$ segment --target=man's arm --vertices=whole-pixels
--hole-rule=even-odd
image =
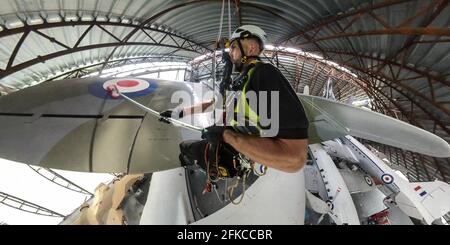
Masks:
[[[206,112],[206,109],[212,105],[213,103],[214,105],[214,100],[209,100],[211,101],[202,102],[192,106],[183,108],[183,115],[187,115],[201,113]]]
[[[254,161],[262,164],[268,167],[274,168],[286,172],[293,173],[299,171],[304,165],[307,159],[308,143],[308,139],[286,139],[266,138],[254,136],[250,136],[237,133],[230,130],[224,130],[223,137],[224,141],[234,147],[238,151]]]

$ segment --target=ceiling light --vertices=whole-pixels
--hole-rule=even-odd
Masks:
[[[62,18],[59,15],[55,14],[49,14],[46,19],[48,23],[52,23],[61,22]]]
[[[6,25],[6,28],[10,29],[19,28],[24,26],[24,24],[21,20],[17,19],[15,20],[11,20],[6,22],[5,27]]]
[[[27,24],[30,25],[36,25],[43,24],[44,22],[42,18],[38,17],[33,17],[35,18],[31,18],[27,20]]]
[[[69,22],[72,21],[78,21],[79,17],[78,19],[78,16],[74,15],[68,15],[65,17],[65,21]]]

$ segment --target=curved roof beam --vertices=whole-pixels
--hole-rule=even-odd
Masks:
[[[349,52],[344,51],[326,50],[324,50],[328,53],[332,53],[340,55],[345,55],[357,57],[361,57],[367,59],[369,59],[384,63],[388,65],[396,66],[406,70],[411,71],[423,77],[429,78],[436,81],[441,83],[447,86],[450,86],[450,81],[444,80],[439,77],[424,71],[422,71],[414,67],[406,66],[405,66],[393,60],[391,60],[375,57],[363,54],[357,54]]]
[[[180,47],[172,45],[160,44],[155,43],[137,42],[129,42],[127,43],[104,43],[92,45],[89,45],[81,47],[73,48],[56,52],[35,58],[19,64],[11,67],[11,68],[6,70],[0,71],[0,79],[1,79],[16,72],[37,64],[40,63],[44,63],[48,60],[69,54],[87,50],[94,49],[110,47],[129,46],[135,45],[140,46],[158,46],[184,50],[193,52],[200,53],[200,52],[190,49],[184,47]]]
[[[415,105],[421,109],[424,113],[428,115],[430,119],[431,119],[441,128],[446,132],[449,137],[450,135],[450,129],[448,129],[444,123],[439,120],[436,116],[431,113],[420,103],[416,101],[410,96],[400,89],[394,86],[390,83],[387,83],[381,80],[377,77],[378,73],[377,75],[369,73],[369,71],[360,67],[354,65],[348,64],[346,64],[346,66],[359,71],[370,77],[374,78],[379,80],[385,84],[389,87],[395,90],[410,101]],[[372,89],[377,89],[377,91],[382,91],[373,86]],[[384,78],[389,82],[389,78],[383,77]]]
[[[420,11],[415,15],[407,19],[398,26],[398,27],[402,27],[407,26],[412,22],[419,16],[423,15],[427,13],[431,13],[431,15],[420,23],[419,27],[426,27],[430,25],[441,13],[446,7],[448,5],[449,1],[450,0],[442,0],[437,6],[436,3],[432,2],[428,6],[428,7]],[[387,58],[388,60],[394,59],[401,53],[408,50],[409,49],[414,45],[416,40],[421,37],[419,36],[421,35],[416,35],[408,38],[404,43],[401,49],[400,49],[393,55]],[[373,14],[373,17],[376,18],[376,15]],[[403,58],[405,59],[406,57],[406,53]],[[435,9],[434,11],[432,10]],[[388,28],[390,27],[385,27]]]
[[[135,34],[142,28],[144,27],[151,22],[171,11],[179,8],[187,6],[191,4],[203,2],[207,1],[209,0],[196,0],[192,1],[179,4],[176,5],[168,8],[161,11],[142,22],[139,26],[136,27],[131,31],[123,38],[121,42],[126,42]],[[114,54],[117,49],[117,47],[115,47],[105,61],[109,61]]]
[[[55,184],[56,184],[62,187],[75,192],[88,195],[93,196],[93,193],[92,193],[71,181],[54,171],[48,168],[44,168],[36,166],[28,165],[31,169],[41,176]]]
[[[94,21],[80,21],[82,20],[74,21],[65,21],[64,18],[61,22],[47,23],[32,25],[25,24],[24,26],[12,29],[5,29],[2,31],[0,31],[0,38],[12,35],[24,33],[28,31],[37,31],[41,29],[45,29],[58,27],[73,26],[92,26],[96,25],[100,27],[107,26],[116,26],[132,28],[138,28],[138,30],[142,30],[153,31],[165,34],[170,34],[171,36],[179,38],[190,42],[207,50],[212,51],[207,47],[203,46],[199,43],[176,34],[171,33],[164,30],[160,30],[157,28],[153,28],[149,26],[145,26],[141,27],[138,25],[127,23],[116,22],[100,21],[92,20]]]
[[[246,6],[255,8],[266,12],[269,13],[278,18],[281,19],[290,25],[295,28],[298,28],[298,25],[293,22],[290,21],[282,16],[267,8],[257,4],[251,3],[244,3],[240,2],[241,6]],[[313,42],[313,43],[318,49],[321,53],[322,53],[323,57],[329,57],[317,43]],[[313,38],[308,35],[305,32],[304,36],[308,41],[312,41]]]
[[[389,107],[380,96],[381,95],[389,100],[400,112],[403,116],[407,118],[410,124],[417,123],[412,121],[410,117],[407,116],[408,114],[397,102],[387,95],[380,89],[372,85],[373,84],[367,81],[364,81],[365,83],[370,85],[370,87],[368,87],[364,88],[363,84],[359,84],[362,82],[358,80],[353,81],[360,86],[366,93],[372,95],[373,97],[374,98],[380,102],[386,111],[392,111]],[[417,124],[417,125],[423,128],[423,126],[418,123]],[[378,92],[379,94],[375,93]]]
[[[0,192],[0,204],[3,204],[12,208],[13,208],[30,213],[40,215],[54,217],[65,217],[65,216],[61,214],[33,203],[8,194],[3,192]]]
[[[416,73],[420,75],[425,78],[432,79],[445,85],[450,87],[450,82],[441,79],[428,73],[424,72],[412,67],[404,66],[393,61],[388,60],[360,54],[356,55],[352,53],[348,52],[336,51],[327,50],[327,52],[332,53],[346,55],[356,57],[361,57],[374,60],[388,64],[400,67],[401,69],[405,69]],[[447,115],[450,115],[450,110],[433,100],[429,98],[422,93],[407,85],[401,83],[393,77],[394,78],[389,78],[384,74],[380,72],[377,72],[374,74],[382,76],[388,81],[390,81],[396,84],[406,90],[411,92],[415,95],[419,97],[432,104]],[[369,72],[373,73],[375,71],[365,69],[364,68],[365,72]],[[430,91],[434,90],[431,84],[430,86]],[[342,65],[349,66],[348,62]],[[417,79],[421,77],[413,77]]]
[[[128,33],[122,41],[123,42],[129,40],[138,30],[151,22],[168,13],[176,9],[190,5],[200,3],[208,0],[196,0],[176,5],[163,10],[155,14],[141,23],[138,27]],[[266,12],[271,14],[280,19],[284,21],[295,28],[299,28],[296,24],[290,21],[282,16],[267,8],[259,4],[251,3],[244,3],[239,1],[241,0],[236,0],[235,5],[238,11],[238,22],[240,26],[242,24],[240,10],[242,5],[243,6],[255,8]],[[320,46],[316,45],[317,49],[322,50]],[[115,51],[114,49],[110,56],[111,58]],[[327,57],[326,53],[322,52],[323,56]],[[311,38],[307,35],[305,35],[305,38]],[[222,2],[219,0],[217,0],[217,2]],[[110,58],[106,59],[109,60]]]
[[[70,77],[74,78],[71,75],[85,70],[90,68],[106,64],[110,64],[115,63],[107,67],[108,68],[120,67],[121,65],[137,64],[149,62],[162,62],[179,61],[183,61],[187,62],[192,59],[180,56],[156,56],[154,57],[143,57],[125,58],[112,60],[89,65],[77,68],[63,73],[50,78],[42,82],[46,82],[51,81],[57,79],[61,77],[66,77],[62,79]],[[100,71],[100,68],[96,69],[90,70],[88,71],[90,72]]]
[[[318,25],[314,26],[301,30],[299,30],[277,41],[276,43],[281,43],[286,42],[291,39],[297,36],[304,36],[307,32],[318,29],[322,28],[328,25],[336,22],[342,19],[354,16],[359,16],[365,13],[367,13],[377,9],[384,8],[390,6],[407,2],[411,0],[386,0],[379,3],[366,6],[347,13],[331,17],[319,22]]]
[[[349,37],[358,37],[368,35],[421,35],[444,36],[450,36],[450,28],[443,28],[428,27],[424,28],[394,28],[375,30],[365,31],[361,31],[349,33],[338,33],[334,35],[319,38],[310,40],[297,45],[303,45],[305,44],[318,42],[327,40],[334,39]]]
[[[208,1],[210,0],[195,0],[193,1],[187,2],[179,4],[176,5],[163,10],[155,14],[149,18],[144,21],[138,26],[133,30],[129,32],[122,41],[126,41],[130,39],[139,29],[144,27],[151,22],[173,10],[183,7],[193,4],[203,2]]]
[[[26,25],[20,28],[5,30],[0,33],[0,38],[1,38],[11,35],[23,33],[21,38],[18,42],[9,59],[7,69],[3,70],[0,69],[0,79],[1,79],[16,72],[42,62],[61,56],[73,53],[92,49],[108,47],[115,47],[131,45],[157,46],[173,48],[176,50],[184,50],[201,54],[205,53],[209,49],[202,45],[175,34],[149,27],[139,27],[138,30],[142,30],[151,40],[150,42],[133,42],[119,41],[112,43],[102,43],[89,45],[80,47],[78,46],[86,35],[90,32],[93,26],[113,26],[136,27],[136,25],[110,22],[86,21],[72,21],[68,22],[64,21],[63,22],[51,23],[46,23],[38,25]],[[69,47],[65,46],[63,50],[35,58],[13,66],[16,55],[30,32],[42,33],[38,30],[42,29],[67,26],[74,26],[79,25],[89,26],[73,47]],[[164,36],[161,40],[157,41],[150,36],[146,31],[146,30],[163,34]],[[164,39],[168,40],[172,39],[175,45],[163,44]],[[51,40],[53,42],[60,43],[53,37],[45,36],[44,38]],[[182,43],[177,43],[174,38],[175,37],[182,41]]]

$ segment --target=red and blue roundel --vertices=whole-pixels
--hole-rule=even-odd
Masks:
[[[112,86],[112,85],[116,86],[119,91],[123,94],[131,98],[136,97],[144,96],[149,94],[153,92],[158,87],[157,83],[141,79],[131,78],[116,78],[118,79],[113,79],[102,82],[97,82],[89,86],[90,93],[97,97],[109,99],[116,99],[112,97],[108,91],[108,87]]]
[[[392,175],[388,174],[383,174],[381,177],[382,182],[385,184],[389,184],[393,183],[394,179]]]

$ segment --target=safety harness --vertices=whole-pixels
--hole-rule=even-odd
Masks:
[[[217,181],[237,176],[238,181],[228,189],[228,193],[230,201],[235,187],[239,184],[239,180],[243,178],[243,191],[240,202],[245,193],[245,181],[252,170],[259,176],[264,175],[267,169],[262,167],[260,172],[254,170],[255,163],[235,150],[234,148],[223,142],[207,142],[204,152],[204,158],[206,166],[206,171],[207,179],[205,188],[203,192],[210,192],[213,185],[216,186]],[[235,131],[246,134],[259,135],[259,116],[252,110],[247,102],[245,94],[250,78],[259,62],[259,56],[247,56],[244,51],[241,41],[243,39],[253,38],[260,39],[247,30],[238,28],[235,32],[240,32],[238,37],[231,41],[236,40],[241,53],[241,57],[240,64],[237,68],[242,74],[233,81],[231,79],[232,63],[228,53],[224,53],[226,44],[222,46],[222,61],[225,62],[225,66],[221,84],[219,89],[223,99],[226,90],[241,91],[241,95],[240,102],[244,111],[245,120],[257,126],[255,130],[246,130],[245,127],[240,127],[238,121],[231,121],[230,124]],[[222,6],[216,50],[219,48],[219,44],[222,43],[221,35],[225,2],[223,1]],[[229,35],[231,36],[230,7],[230,3],[228,2]],[[213,59],[213,74],[215,74],[216,57],[214,50]],[[239,106],[234,106],[235,119],[239,111]],[[244,69],[244,66],[248,60],[253,58],[256,60],[250,62]],[[215,90],[215,76],[213,76],[213,90]],[[226,105],[225,98],[222,105],[225,112]],[[223,159],[225,156],[231,156],[231,159]],[[263,48],[264,44],[260,43],[261,51]],[[224,114],[222,118],[226,118]],[[222,154],[226,152],[227,155]]]
[[[230,121],[230,125],[238,132],[249,135],[253,135],[260,136],[260,119],[258,114],[252,110],[247,100],[246,93],[252,76],[257,68],[261,63],[258,59],[254,60],[247,66],[245,71],[238,77],[233,81],[231,90],[238,92],[238,100],[234,107],[234,118]],[[245,122],[239,122],[236,120],[240,114],[244,117]]]
[[[228,145],[222,142],[216,144],[208,142],[205,148],[204,155],[207,176],[206,185],[203,193],[210,192],[219,180],[223,180],[237,176],[236,182],[227,189],[227,194],[232,203],[237,204],[241,202],[245,192],[247,178],[253,170],[255,175],[260,176],[264,175],[268,167],[261,165],[257,168],[255,163],[251,160],[238,152]],[[246,99],[246,94],[249,83],[254,72],[261,63],[258,58],[249,63],[244,72],[230,83],[226,85],[221,85],[228,90],[239,91],[240,95],[237,102],[234,106],[234,111],[235,117],[230,121],[230,125],[235,131],[249,135],[259,135],[259,116],[251,108]],[[235,202],[231,199],[235,189],[242,180],[243,192],[239,201]],[[244,118],[251,126],[241,126],[235,119],[237,114],[241,113],[243,107]],[[225,155],[232,156],[232,159],[223,159]]]

